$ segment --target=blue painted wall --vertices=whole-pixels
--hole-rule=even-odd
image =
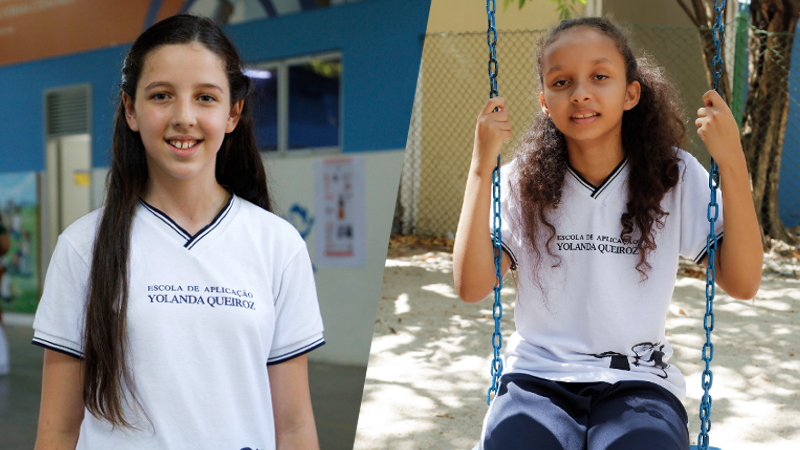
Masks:
[[[342,55],[343,87],[342,150],[347,153],[405,148],[408,128],[430,4],[430,0],[366,0],[366,1],[225,27],[246,62],[266,61],[328,51],[340,51]],[[94,168],[107,166],[121,65],[129,44],[84,53],[0,67],[0,158],[0,172],[43,171],[45,153],[43,92],[48,89],[77,84],[90,84],[92,88],[92,147]]]

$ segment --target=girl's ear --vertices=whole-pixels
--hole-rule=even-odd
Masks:
[[[240,118],[243,107],[243,99],[232,105],[226,127],[226,133],[230,133],[233,132],[237,125]]]
[[[128,125],[131,130],[135,132],[139,131],[138,125],[133,104],[133,101],[128,94],[124,93],[122,95],[122,99],[125,111],[125,118]]]
[[[548,107],[547,106],[545,100],[544,94],[540,92],[540,104],[542,112],[548,116],[549,117],[550,116]]]
[[[627,85],[625,100],[623,108],[626,111],[633,109],[638,103],[640,99],[641,90],[641,86],[638,81],[634,81]]]

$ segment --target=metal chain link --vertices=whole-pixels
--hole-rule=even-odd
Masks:
[[[705,364],[701,382],[704,392],[699,411],[701,423],[697,446],[698,450],[707,450],[709,446],[709,433],[711,429],[711,422],[710,418],[712,402],[712,398],[709,392],[713,382],[713,374],[710,368],[710,363],[713,358],[713,345],[711,341],[711,333],[714,327],[713,303],[715,291],[715,257],[717,246],[717,236],[715,230],[715,223],[719,215],[719,206],[716,199],[716,190],[719,185],[719,173],[717,165],[712,157],[710,166],[709,179],[710,199],[707,212],[710,230],[707,239],[708,268],[706,274],[706,310],[703,323],[706,334],[706,341],[702,349],[702,358]],[[719,94],[719,82],[723,65],[723,61],[721,48],[724,36],[724,26],[722,22],[725,0],[715,0],[716,21],[713,27],[713,38],[715,46],[715,55],[712,61],[712,70],[714,77],[714,88]]]
[[[490,99],[498,95],[496,76],[497,78],[498,65],[496,57],[497,31],[495,25],[495,14],[496,0],[487,0],[487,14],[488,18],[487,41],[489,48],[489,55],[488,68],[490,80]]]
[[[487,393],[487,404],[491,404],[492,392],[496,395],[499,387],[499,380],[503,371],[503,364],[500,354],[502,346],[502,335],[500,325],[502,317],[501,291],[503,282],[501,270],[502,253],[500,188],[500,155],[497,156],[497,164],[492,173],[492,191],[493,229],[493,249],[496,278],[494,293],[493,315],[495,328],[492,335],[493,357],[491,367],[492,383]],[[495,0],[487,0],[487,14],[488,20],[487,41],[489,48],[489,56],[488,69],[490,80],[490,99],[498,95],[497,82],[498,65],[496,55],[497,31],[495,27],[495,12],[496,4]]]

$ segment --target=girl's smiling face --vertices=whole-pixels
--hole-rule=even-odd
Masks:
[[[214,181],[216,156],[221,146],[226,133],[232,132],[237,125],[243,102],[231,105],[229,84],[223,60],[200,43],[165,45],[157,48],[147,55],[136,89],[135,101],[123,93],[127,125],[140,135],[145,149],[150,177],[165,181],[196,179]]]
[[[577,145],[582,148],[586,145],[621,147],[622,112],[632,109],[639,102],[640,86],[636,81],[629,84],[626,79],[626,70],[624,58],[611,38],[599,31],[585,26],[579,26],[562,31],[543,51],[541,68],[543,84],[540,101],[543,112],[551,118],[556,126],[565,136],[569,149]]]

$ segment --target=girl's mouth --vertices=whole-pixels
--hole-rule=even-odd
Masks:
[[[196,146],[202,140],[168,140],[167,142],[172,146],[177,149],[182,150],[190,149]]]
[[[587,124],[593,122],[600,114],[595,112],[593,113],[576,114],[570,117],[572,121],[578,124]]]

